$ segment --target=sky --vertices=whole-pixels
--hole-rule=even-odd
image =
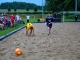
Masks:
[[[41,7],[42,3],[42,0],[0,0],[0,3],[7,2],[11,2],[15,1],[20,2],[32,3],[37,4],[35,5],[40,5]],[[45,3],[45,0],[43,0],[43,3]]]

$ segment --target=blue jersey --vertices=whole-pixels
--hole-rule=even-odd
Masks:
[[[0,19],[0,24],[4,24],[3,23]]]
[[[53,21],[53,17],[52,16],[48,16],[46,19],[46,20],[47,27],[50,19],[52,23]]]
[[[53,21],[53,17],[52,16],[48,16],[46,19],[46,23],[50,23],[49,22],[50,19],[52,23]]]

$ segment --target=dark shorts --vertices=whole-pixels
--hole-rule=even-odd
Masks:
[[[52,28],[52,26],[47,26],[50,28]]]
[[[52,25],[48,25],[48,23],[45,25],[50,28],[52,28]]]
[[[27,19],[27,23],[29,23],[29,19]]]

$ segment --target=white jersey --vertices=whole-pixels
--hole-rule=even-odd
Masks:
[[[26,16],[27,19],[30,19],[30,16]]]
[[[16,19],[19,20],[20,20],[20,16],[18,15],[16,15]]]

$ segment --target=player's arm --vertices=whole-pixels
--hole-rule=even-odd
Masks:
[[[51,24],[52,24],[52,22],[48,23]]]
[[[28,35],[27,25],[26,28],[26,35]]]
[[[45,27],[47,23],[47,17],[45,20]]]
[[[26,28],[27,30],[27,25]]]

